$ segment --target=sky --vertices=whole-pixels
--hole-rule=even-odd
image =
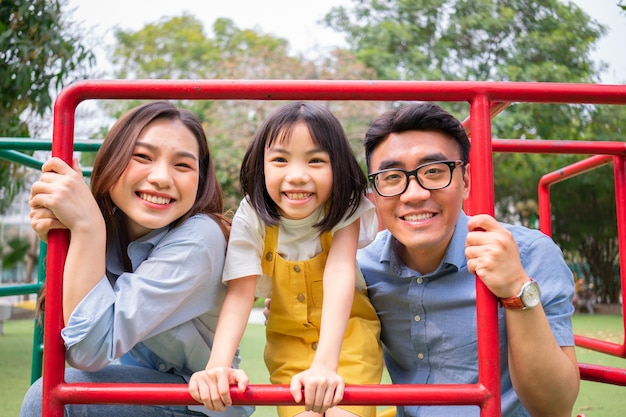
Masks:
[[[344,45],[343,36],[317,23],[334,5],[351,5],[351,0],[232,0],[220,1],[198,0],[108,0],[104,1],[82,0],[69,0],[69,6],[74,9],[74,19],[103,39],[99,45],[113,45],[113,28],[118,27],[125,30],[138,30],[147,23],[154,22],[165,16],[177,16],[186,11],[199,18],[208,30],[217,18],[224,17],[231,18],[240,29],[260,29],[264,32],[287,39],[294,51],[306,53],[316,49]],[[626,39],[626,13],[621,13],[616,4],[619,0],[572,0],[594,19],[609,27],[609,33],[599,42],[597,50],[593,52],[594,59],[607,62],[610,68],[601,75],[601,83],[618,84],[626,83],[626,55],[623,44]],[[105,56],[104,50],[98,50],[98,56]]]

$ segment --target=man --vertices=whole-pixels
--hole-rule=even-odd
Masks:
[[[381,320],[385,359],[393,384],[459,384],[476,383],[478,379],[477,352],[475,274],[499,299],[504,308],[498,308],[501,366],[502,415],[506,417],[523,416],[570,416],[579,388],[579,375],[571,324],[574,281],[560,250],[550,238],[538,231],[500,223],[488,215],[466,216],[462,207],[470,192],[469,141],[460,122],[435,104],[411,104],[388,112],[374,121],[364,137],[368,170],[380,219],[385,227],[374,242],[358,252],[358,262],[368,285],[369,296]],[[479,409],[474,406],[406,406],[397,408],[397,416],[479,416]]]

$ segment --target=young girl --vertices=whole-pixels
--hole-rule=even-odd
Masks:
[[[272,384],[288,384],[295,401],[301,402],[304,387],[304,404],[300,406],[279,406],[280,417],[304,414],[333,416],[354,415],[371,417],[373,407],[335,407],[343,398],[344,382],[352,384],[376,384],[380,382],[383,364],[379,335],[380,325],[376,314],[367,297],[363,281],[355,261],[357,248],[368,244],[376,234],[377,224],[373,206],[365,197],[366,179],[353,155],[339,121],[323,106],[307,102],[295,102],[281,107],[263,123],[244,156],[240,176],[244,197],[234,217],[226,262],[222,279],[228,283],[228,291],[219,318],[215,342],[206,370],[193,374],[189,387],[191,395],[211,410],[221,410],[232,404],[228,384],[236,384],[244,391],[249,381],[244,372],[232,369],[230,365],[244,331],[255,297],[255,288],[268,287],[263,280],[271,276],[271,307],[266,331],[267,341],[264,355]]]
[[[71,236],[63,277],[63,316],[65,324],[62,334],[67,350],[66,361],[73,367],[66,371],[66,382],[187,383],[193,372],[203,369],[209,356],[219,311],[226,289],[220,281],[230,223],[222,214],[223,200],[204,132],[200,123],[189,111],[181,110],[166,102],[152,102],[129,111],[112,127],[95,159],[90,191],[76,163],[74,169],[57,157],[43,164],[41,179],[32,186],[30,202],[32,226],[42,240],[46,240],[50,229],[69,229]],[[184,406],[82,405],[65,406],[65,416],[182,416],[199,414]],[[22,405],[21,416],[41,416],[42,396],[41,378],[29,390]],[[245,416],[251,414],[252,408],[230,407],[225,416]],[[210,412],[200,405],[196,410],[212,416],[225,414]]]

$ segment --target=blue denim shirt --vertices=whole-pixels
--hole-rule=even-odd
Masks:
[[[467,271],[467,261],[464,254],[468,217],[461,212],[450,244],[442,262],[433,273],[422,275],[404,265],[395,252],[397,242],[388,231],[381,231],[373,243],[358,252],[358,262],[368,286],[369,296],[379,316],[382,326],[381,340],[384,346],[385,361],[393,383],[400,384],[473,384],[478,382],[476,315],[476,277]],[[537,280],[542,290],[542,304],[557,342],[562,346],[574,346],[574,341],[571,320],[573,309],[574,280],[572,274],[563,259],[561,250],[549,237],[539,231],[517,226],[503,224],[513,235],[518,245],[522,264],[527,274]],[[530,416],[513,391],[508,365],[506,328],[503,309],[498,308],[501,372],[502,416],[507,417]],[[479,416],[480,410],[477,406],[398,406],[398,416],[430,417],[439,416]]]
[[[226,290],[221,281],[226,245],[223,233],[215,221],[208,216],[201,214],[192,217],[176,227],[155,230],[130,244],[127,251],[132,264],[132,272],[124,272],[119,242],[107,252],[106,261],[107,273],[77,306],[61,333],[67,349],[66,359],[71,366],[83,370],[96,371],[112,363],[141,366],[181,375],[188,382],[192,373],[205,368],[210,354],[219,312]],[[232,366],[237,367],[240,359],[237,355]],[[250,414],[252,407],[243,407],[248,410],[240,415]],[[203,407],[192,407],[203,412],[209,412]]]

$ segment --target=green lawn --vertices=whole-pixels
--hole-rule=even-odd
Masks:
[[[29,320],[16,320],[4,322],[4,335],[0,337],[0,369],[2,370],[0,380],[0,417],[18,417],[21,400],[30,383],[33,321]],[[574,415],[583,414],[587,417],[622,417],[626,408],[626,387],[582,381],[581,390],[574,411]],[[242,343],[242,367],[247,371],[252,383],[263,384],[268,382],[267,372],[262,360],[262,347],[264,343],[264,329],[262,325],[249,325]],[[574,316],[574,327],[576,334],[608,340],[619,343],[623,341],[623,324],[621,316],[598,315],[591,316],[584,314]],[[626,368],[626,360],[605,355],[585,349],[577,348],[578,362]],[[255,417],[269,417],[275,415],[274,407],[258,407]],[[383,383],[390,383],[386,374]]]
[[[583,414],[587,417],[623,417],[626,409],[626,387],[598,383],[586,381],[581,381],[581,388],[574,408],[575,413]],[[582,314],[574,316],[573,325],[576,334],[622,344],[624,339],[623,326],[623,316],[609,315],[593,315]],[[583,348],[576,348],[578,362],[626,369],[626,359],[606,355]]]

